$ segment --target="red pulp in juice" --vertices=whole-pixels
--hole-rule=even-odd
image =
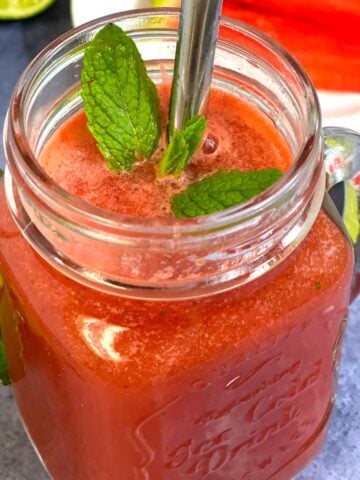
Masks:
[[[352,267],[352,254],[347,239],[322,211],[307,238],[281,266],[247,287],[193,301],[170,301],[132,300],[104,294],[69,280],[46,264],[27,244],[7,212],[0,219],[0,264],[7,284],[1,303],[2,326],[17,402],[30,434],[55,480],[183,480],[187,478],[197,480],[285,480],[296,474],[315,453],[323,436],[332,403],[334,365],[338,358],[343,322],[347,307]],[[248,104],[221,91],[213,91],[209,111],[209,131],[219,138],[219,150],[212,155],[198,154],[180,180],[156,180],[156,162],[143,163],[130,173],[117,175],[108,171],[87,129],[84,115],[80,113],[69,119],[53,136],[43,150],[40,161],[49,174],[67,190],[100,207],[129,214],[152,217],[170,215],[169,198],[193,180],[221,167],[247,169],[278,167],[285,171],[293,160],[285,142],[270,121]],[[0,203],[5,204],[4,191],[0,190]]]

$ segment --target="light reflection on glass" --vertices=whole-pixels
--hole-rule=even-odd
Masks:
[[[87,316],[78,316],[78,322],[81,333],[88,347],[98,356],[107,361],[121,362],[126,359],[115,349],[115,343],[123,333],[129,330],[128,328],[116,325],[110,324],[107,321]]]

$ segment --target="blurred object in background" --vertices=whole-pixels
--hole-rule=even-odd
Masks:
[[[302,65],[310,76],[318,91],[323,115],[323,126],[329,126],[336,125],[360,131],[360,94],[355,92],[360,92],[360,0],[224,0],[223,14],[235,18],[252,25],[267,34],[287,49]]]
[[[360,131],[360,0],[266,0],[224,0],[223,14],[240,20],[254,26],[268,35],[281,44],[295,56],[308,72],[319,92],[325,126],[337,125]],[[166,6],[180,6],[181,0],[92,0],[72,0],[72,19],[75,26],[103,15],[131,9]],[[339,91],[348,92],[340,95]]]
[[[36,15],[42,12],[46,9],[52,4],[54,0],[0,0],[0,20],[19,20],[31,17]]]
[[[323,126],[333,126],[335,125],[340,127],[349,128],[360,132],[360,93],[350,93],[332,92],[322,90],[318,90],[318,94],[321,106],[323,118]],[[359,92],[360,92],[360,84],[359,86]]]
[[[360,91],[360,0],[224,0],[224,14],[238,19],[252,25],[268,34],[275,40],[281,44],[297,58],[310,75],[316,87],[331,90]]]
[[[295,56],[309,73],[317,88],[332,90],[360,91],[360,0],[224,0],[223,14],[240,20],[254,26],[267,34],[281,44]],[[180,6],[180,0],[101,0],[89,2],[88,0],[73,0],[73,19],[76,25],[98,16],[122,10],[155,6]]]
[[[71,13],[73,24],[74,26],[78,26],[86,22],[105,15],[127,10],[153,7],[155,3],[160,3],[153,0],[78,0],[71,0]],[[177,1],[173,2],[164,0],[166,1],[162,2],[163,6],[168,6],[172,3],[177,5],[181,3]],[[155,6],[161,6],[160,4]]]
[[[72,19],[74,26],[77,26],[98,17],[122,11],[145,8],[158,7],[180,7],[181,3],[181,0],[90,0],[72,0],[71,11]]]

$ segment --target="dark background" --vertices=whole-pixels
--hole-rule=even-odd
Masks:
[[[33,18],[19,22],[0,22],[0,131],[2,137],[4,118],[11,94],[18,77],[23,70],[32,59],[51,41],[60,35],[65,31],[71,28],[69,0],[57,0],[50,8],[43,13]],[[4,163],[4,154],[1,147],[0,154],[0,168]],[[88,0],[91,1],[102,1],[100,0]]]
[[[360,324],[360,300],[351,309],[350,320],[344,347],[344,356],[341,369],[339,394],[332,418],[327,442],[319,456],[297,480],[360,480]],[[46,12],[32,19],[19,22],[0,22],[0,129],[2,137],[3,123],[10,96],[19,75],[33,57],[49,42],[71,27],[69,3],[67,0],[57,0]],[[23,431],[9,388],[0,387],[0,480],[43,480],[47,478]],[[4,166],[4,153],[0,146],[0,167]],[[56,479],[60,480],[78,480],[76,479]],[[103,0],[88,0],[90,2]]]

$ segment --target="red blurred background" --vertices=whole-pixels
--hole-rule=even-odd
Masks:
[[[317,88],[335,90],[360,91],[360,0],[224,0],[223,14],[240,20],[254,26],[266,33],[292,53],[306,69],[310,75]]]

